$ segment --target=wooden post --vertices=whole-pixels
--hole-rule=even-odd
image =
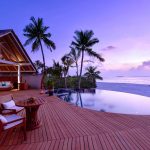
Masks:
[[[18,66],[18,90],[20,90],[20,81],[21,75],[20,64]]]

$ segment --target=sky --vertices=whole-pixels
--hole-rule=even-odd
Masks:
[[[90,65],[97,66],[102,73],[102,77],[125,76],[150,76],[150,0],[41,0],[20,0],[22,1],[16,0],[10,2],[10,0],[6,0],[4,1],[0,1],[0,6],[2,6],[0,10],[0,29],[13,29],[23,45],[26,39],[23,35],[23,29],[30,21],[30,16],[39,17],[43,17],[45,25],[50,27],[49,31],[52,35],[51,39],[55,42],[56,46],[56,51],[50,52],[45,46],[44,48],[46,59],[46,65],[51,66],[53,60],[59,61],[62,56],[70,51],[69,47],[71,42],[73,39],[74,31],[79,30],[91,29],[95,32],[94,36],[98,38],[100,42],[92,48],[106,59],[104,63],[99,63],[97,59],[90,58],[87,56],[84,58],[87,60],[91,59],[95,63],[85,63],[84,68]],[[40,59],[42,62],[41,52],[31,53],[31,45],[25,47],[27,52],[33,61]],[[70,74],[75,73],[74,69],[70,69]]]

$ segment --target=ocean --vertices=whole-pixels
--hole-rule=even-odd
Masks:
[[[97,82],[112,83],[124,83],[139,84],[150,85],[150,76],[143,76],[145,77],[141,76],[143,77],[139,76],[135,77],[129,77],[120,76],[116,77],[106,78],[104,76],[103,80],[97,80]]]

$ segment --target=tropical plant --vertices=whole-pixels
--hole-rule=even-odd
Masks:
[[[53,77],[60,78],[62,77],[62,65],[60,65],[60,63],[55,61],[54,59],[53,62],[53,66],[51,72]]]
[[[74,63],[72,59],[70,58],[68,54],[65,55],[61,58],[63,66],[62,70],[64,75],[65,81],[65,86],[67,89],[67,80],[66,76],[68,75],[69,67]]]
[[[54,71],[53,67],[47,67],[46,69],[47,77],[53,77],[54,76],[53,73],[54,72],[53,69]]]
[[[43,70],[43,64],[40,60],[36,60],[34,63],[34,65],[36,68],[38,72],[39,73],[42,68]],[[42,72],[42,71],[41,70],[41,72]]]
[[[83,67],[84,55],[86,53],[90,56],[91,56],[98,59],[99,61],[103,62],[104,60],[101,55],[95,52],[92,48],[96,43],[99,43],[99,40],[97,38],[93,38],[94,34],[95,33],[91,30],[88,30],[84,31],[80,30],[82,31],[75,31],[74,41],[72,41],[72,45],[75,46],[76,49],[81,52],[81,66],[80,70],[79,79],[78,87],[80,90],[81,79]]]
[[[51,90],[52,89],[54,88],[54,84],[53,80],[48,79],[46,83],[47,89]]]
[[[81,51],[79,51],[74,47],[70,47],[71,49],[70,53],[67,55],[71,58],[69,59],[73,59],[71,60],[75,63],[77,78],[79,75],[79,68],[78,61],[80,57]]]
[[[51,33],[50,33],[46,31],[50,28],[48,26],[44,26],[43,22],[43,18],[38,18],[37,20],[33,17],[30,18],[31,22],[32,23],[30,23],[25,27],[23,31],[24,31],[24,36],[27,37],[27,40],[26,40],[24,45],[26,46],[27,45],[32,44],[32,52],[39,51],[37,50],[41,49],[43,61],[43,71],[45,74],[45,59],[43,45],[44,43],[45,45],[49,50],[50,48],[50,51],[54,50],[56,47],[54,42],[50,39],[51,37]]]
[[[103,78],[99,75],[100,73],[100,71],[97,71],[97,67],[91,66],[90,66],[86,68],[86,73],[83,75],[86,77],[90,80],[92,80],[92,82],[95,82],[96,79],[98,79],[102,80]]]

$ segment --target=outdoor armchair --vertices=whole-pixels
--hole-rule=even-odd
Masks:
[[[11,114],[13,115],[8,115],[6,116],[0,115],[0,135],[3,131],[11,129],[18,127],[21,127],[23,131],[24,139],[25,141],[26,139],[26,122],[25,118],[15,114]]]
[[[25,107],[20,107],[15,105],[15,103],[13,99],[13,97],[10,93],[9,95],[0,96],[0,110],[1,112],[0,113],[2,113],[12,110],[10,111],[14,111],[14,113],[17,113],[23,110],[24,108]]]

